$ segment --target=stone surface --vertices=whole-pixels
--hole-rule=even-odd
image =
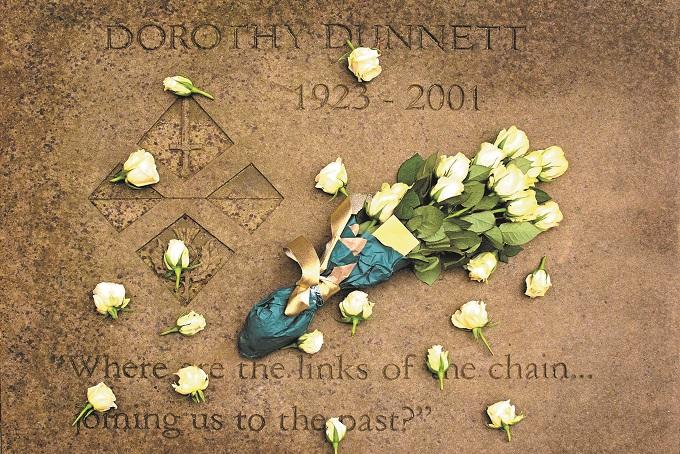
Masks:
[[[265,7],[258,2],[17,2],[0,5],[3,79],[0,142],[2,149],[0,239],[4,247],[0,279],[3,301],[0,313],[0,445],[2,452],[331,452],[320,430],[325,416],[343,415],[357,422],[340,449],[343,453],[482,452],[677,452],[678,440],[678,131],[677,2],[566,1],[460,2],[296,2]],[[252,304],[276,288],[295,283],[299,267],[281,253],[286,242],[304,233],[319,251],[328,235],[328,217],[337,203],[313,187],[317,170],[340,155],[346,161],[352,193],[370,193],[394,177],[398,164],[415,152],[473,153],[511,123],[527,131],[533,148],[562,145],[572,164],[564,178],[542,186],[560,204],[566,218],[560,227],[538,237],[485,285],[469,281],[463,270],[451,270],[430,288],[418,282],[408,269],[369,291],[375,314],[352,339],[332,300],[320,310],[312,326],[325,333],[325,347],[314,357],[284,349],[254,365],[239,357],[235,344],[239,329]],[[105,179],[140,145],[157,155],[161,183],[138,192]],[[382,75],[361,86],[339,60],[346,25],[358,44],[357,24],[363,44],[381,48]],[[191,286],[176,295],[158,260],[166,241],[184,234],[201,266],[187,275]],[[497,325],[486,332],[496,354],[492,358],[470,334],[453,329],[449,315],[469,299],[483,299]],[[124,283],[132,310],[113,323],[94,311],[91,291],[100,280]],[[212,375],[204,404],[196,405],[172,390],[172,374],[186,363],[198,363]],[[485,406],[508,398],[528,417],[514,428],[512,444],[486,425]],[[86,398],[86,389],[102,380],[116,392],[118,409],[70,426]],[[454,364],[442,393],[424,366],[425,350],[436,342],[448,347]],[[523,296],[523,279],[546,254],[555,285],[544,299],[531,300]],[[157,335],[189,309],[205,315],[208,326],[194,338]],[[183,73],[216,98],[178,98],[162,89],[163,77]]]

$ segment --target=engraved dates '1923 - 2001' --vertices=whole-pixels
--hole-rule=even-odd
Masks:
[[[414,83],[409,85],[405,91],[405,98],[397,101],[398,105],[405,110],[438,111],[480,111],[480,89],[478,85],[448,84],[435,83],[429,84]],[[297,110],[317,110],[321,109],[342,110],[363,110],[369,107],[373,101],[391,104],[396,102],[392,99],[382,96],[369,96],[368,91],[365,85],[354,85],[317,83],[308,87],[303,84],[298,85],[294,90],[297,94],[296,105]]]

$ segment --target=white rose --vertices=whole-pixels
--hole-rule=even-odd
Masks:
[[[326,439],[333,445],[334,451],[337,454],[338,450],[338,445],[344,438],[346,434],[347,429],[345,425],[336,417],[332,417],[326,421],[325,428]]]
[[[105,384],[102,382],[94,386],[88,388],[87,393],[87,399],[89,403],[96,411],[103,412],[107,411],[111,408],[118,408],[115,403],[116,397],[111,389]]]
[[[171,77],[166,77],[163,81],[164,91],[170,91],[179,96],[189,96],[192,92],[189,87],[193,85],[190,79],[182,76],[175,76]]]
[[[309,354],[313,354],[318,352],[321,348],[324,341],[322,333],[317,329],[312,332],[304,334],[298,338],[297,347],[301,350]]]
[[[93,289],[93,297],[97,312],[104,315],[109,314],[113,319],[117,318],[118,311],[126,307],[131,299],[125,297],[126,290],[123,285],[115,283],[101,282]]]
[[[187,336],[191,336],[203,330],[206,326],[206,321],[203,315],[197,313],[192,311],[187,314],[182,316],[177,319],[176,324],[179,329],[179,333]]]
[[[461,329],[472,330],[476,328],[484,328],[489,322],[489,320],[484,301],[476,301],[472,300],[464,304],[452,315],[451,319],[454,326]]]
[[[455,177],[451,177],[443,176],[438,179],[436,183],[432,188],[429,195],[438,203],[455,196],[462,194],[464,190],[464,186],[462,182]]]
[[[209,377],[201,368],[194,366],[186,366],[174,374],[179,377],[178,384],[173,383],[172,386],[177,393],[184,395],[191,395],[193,401],[198,403],[206,400],[203,391],[208,387],[209,381]]]
[[[500,149],[494,145],[486,142],[481,144],[480,149],[476,156],[473,159],[472,164],[474,164],[491,168],[496,168],[502,161],[505,157],[505,153]]]
[[[543,257],[537,269],[527,276],[525,281],[526,285],[526,289],[525,294],[532,298],[541,297],[545,295],[552,284],[550,276],[545,268],[546,257]]]
[[[543,164],[543,150],[536,150],[530,152],[523,157],[531,162],[531,168],[527,171],[527,175],[531,180],[531,184],[534,185],[538,181],[538,177],[542,170]]]
[[[531,179],[523,173],[521,169],[511,162],[507,167],[501,164],[492,170],[489,180],[489,186],[503,201],[507,201],[516,197],[518,193],[527,189],[531,183]]]
[[[348,58],[348,67],[360,82],[363,81],[367,82],[375,78],[381,73],[382,69],[379,63],[379,57],[380,55],[378,50],[364,47],[359,47],[354,49],[353,49]]]
[[[508,216],[512,222],[522,222],[536,219],[537,214],[538,204],[535,191],[531,190],[519,192],[514,199],[509,202],[506,209]]]
[[[568,162],[562,149],[557,146],[552,146],[542,151],[542,170],[538,177],[542,181],[550,181],[564,174],[568,168]]]
[[[375,194],[371,199],[366,201],[366,212],[369,217],[376,218],[382,223],[391,217],[394,211],[401,201],[406,192],[410,189],[410,186],[403,183],[396,183],[391,186],[387,183],[383,183],[380,191]]]
[[[160,181],[153,155],[142,148],[130,154],[128,158],[123,165],[123,169],[114,176],[110,181],[115,182],[124,180],[128,183],[136,187],[141,187],[157,183]]]
[[[170,239],[167,249],[164,255],[164,261],[168,270],[173,270],[177,268],[181,268],[183,269],[188,268],[190,262],[188,249],[183,241],[175,239]]]
[[[529,142],[527,136],[524,131],[520,130],[514,126],[511,126],[510,128],[502,130],[498,135],[494,144],[503,151],[506,157],[513,159],[524,155],[529,150]]]
[[[470,165],[470,161],[463,153],[458,153],[455,155],[450,157],[445,155],[440,156],[435,172],[437,177],[453,177],[461,182],[467,177]]]
[[[172,76],[164,79],[163,82],[164,91],[170,91],[179,96],[188,96],[194,93],[200,94],[209,98],[210,99],[214,99],[212,95],[194,86],[191,80],[182,76]]]
[[[535,226],[543,231],[549,230],[551,228],[558,226],[563,219],[563,215],[557,203],[551,200],[539,205],[536,212],[536,220],[534,223]]]
[[[511,405],[510,400],[508,400],[495,403],[487,408],[487,413],[491,421],[489,427],[498,429],[502,428],[506,433],[509,441],[511,441],[511,433],[510,426],[519,422],[525,417],[522,415],[516,415],[515,405]]]
[[[339,302],[339,308],[343,317],[343,322],[348,323],[352,323],[352,328],[351,335],[355,336],[356,328],[360,321],[367,320],[372,314],[374,303],[370,302],[366,293],[358,290],[355,290],[348,294],[343,301]]]
[[[346,169],[341,158],[337,158],[337,160],[326,165],[315,178],[316,183],[315,187],[321,189],[328,194],[335,195],[340,191],[346,194],[345,187],[348,181],[348,177]]]
[[[448,368],[449,368],[448,351],[444,351],[442,345],[433,345],[428,351],[426,363],[428,368],[432,373],[437,374],[440,385],[440,390],[443,390],[444,381],[445,374]]]
[[[486,282],[497,266],[498,260],[495,252],[484,252],[472,258],[464,267],[464,268],[468,270],[470,279],[481,282]]]

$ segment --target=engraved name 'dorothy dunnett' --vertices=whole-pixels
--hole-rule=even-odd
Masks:
[[[141,24],[119,23],[107,25],[105,31],[105,48],[111,50],[137,48],[147,51],[164,50],[185,50],[242,49],[340,49],[346,47],[346,41],[350,40],[356,45],[383,49],[453,51],[523,51],[525,47],[527,26],[507,23],[489,24],[458,23],[398,24],[368,24],[324,23],[312,25],[292,24],[274,24],[182,23],[154,23]]]

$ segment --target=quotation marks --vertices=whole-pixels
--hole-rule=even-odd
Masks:
[[[420,418],[424,421],[432,412],[432,407],[428,406],[423,407],[419,406],[412,407],[408,406],[404,406],[402,409],[406,415],[402,420],[403,426],[402,431],[406,431],[406,424],[412,421],[416,417]]]

